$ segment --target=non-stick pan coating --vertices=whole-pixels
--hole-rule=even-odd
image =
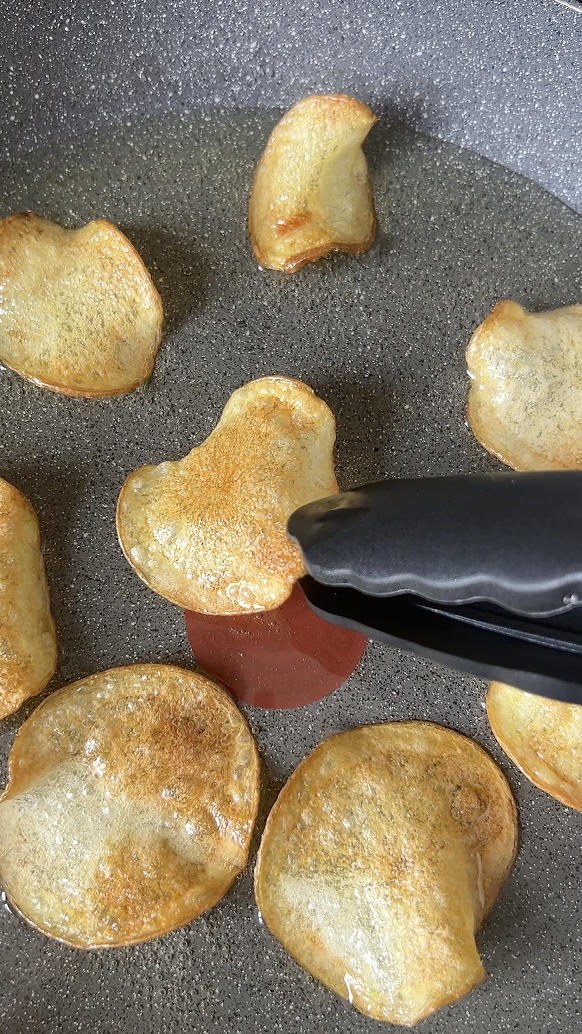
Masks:
[[[499,469],[465,427],[465,346],[472,330],[500,297],[509,296],[534,309],[580,302],[581,194],[576,156],[580,19],[573,11],[548,2],[471,5],[410,3],[346,3],[334,12],[269,3],[253,14],[241,4],[88,4],[72,13],[55,6],[5,4],[3,118],[0,214],[29,207],[74,226],[99,214],[117,223],[141,252],[164,299],[168,326],[153,379],[143,391],[112,401],[76,401],[43,392],[0,369],[0,472],[28,494],[39,514],[62,655],[53,688],[111,665],[153,660],[192,664],[180,612],[143,586],[123,559],[114,535],[114,502],[125,476],[141,463],[179,457],[209,434],[230,391],[252,377],[278,372],[304,377],[333,407],[338,420],[338,474],[342,488],[381,477]],[[501,754],[491,736],[483,707],[484,684],[375,644],[347,685],[323,702],[295,712],[247,711],[267,767],[264,813],[285,776],[326,735],[362,722],[415,717],[436,720],[467,733],[491,750],[510,778],[521,808],[522,838],[517,865],[478,941],[489,979],[466,999],[425,1022],[426,1034],[570,1031],[579,1028],[580,817],[534,789]],[[136,948],[86,954],[46,941],[7,911],[0,910],[0,1027],[6,1034],[223,1033],[367,1032],[377,1028],[303,974],[261,925],[253,899],[250,869],[216,908],[184,930]],[[279,111],[269,107],[321,88],[343,88],[374,104],[381,117],[367,148],[380,225],[377,245],[364,257],[333,257],[288,279],[256,270],[246,235],[246,206],[254,166]],[[569,209],[535,184],[473,155],[411,133],[395,116],[473,147],[528,174],[570,202]],[[4,767],[10,744],[32,703],[1,727],[0,758]],[[219,113],[214,101],[243,111]]]

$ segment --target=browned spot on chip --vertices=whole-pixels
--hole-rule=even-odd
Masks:
[[[302,227],[309,223],[311,219],[311,215],[308,213],[297,213],[296,215],[286,220],[283,220],[275,225],[275,233],[279,236],[285,236]]]
[[[174,929],[188,920],[206,909],[209,892],[213,891],[219,901],[232,881],[230,876],[216,883],[205,867],[181,858],[164,840],[153,838],[149,841],[133,837],[105,849],[84,905],[91,912],[96,928],[123,931],[126,938],[135,943]],[[164,929],[160,925],[160,915],[164,915]]]

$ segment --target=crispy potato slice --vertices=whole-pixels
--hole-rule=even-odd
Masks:
[[[0,477],[0,719],[17,710],[26,699],[42,691],[55,672],[57,661],[56,629],[51,615],[49,596],[41,550],[39,527],[35,513],[29,501],[15,488]]]
[[[348,96],[331,94],[307,97],[291,108],[273,130],[255,174],[249,209],[249,231],[255,256],[262,267],[290,272],[333,251],[362,252],[372,247],[376,231],[376,220],[366,161],[361,145],[377,118],[367,106]]]
[[[548,312],[529,313],[513,301],[501,301],[476,331],[469,342],[466,354],[469,375],[473,380],[468,400],[468,421],[478,441],[490,452],[515,470],[571,469],[582,468],[582,306],[571,306]]]
[[[150,376],[161,339],[163,312],[161,300],[139,255],[119,229],[104,220],[97,220],[71,231],[33,213],[20,213],[0,220],[0,360],[16,372],[39,385],[71,396],[100,397],[124,394],[138,387]]]
[[[494,735],[504,751],[533,784],[567,806],[582,811],[582,706],[569,704],[546,698],[500,683],[492,682],[486,700],[488,718]]]
[[[516,807],[506,778],[486,752],[466,737],[428,722],[411,721],[364,727],[329,737],[302,762],[282,791],[268,819],[260,847],[255,874],[255,897],[265,922],[287,950],[311,974],[367,1016],[411,1027],[440,1007],[464,995],[485,977],[473,935],[491,908],[513,864],[517,842]]]
[[[202,676],[173,666],[143,664],[112,669],[71,684],[45,700],[19,730],[10,756],[8,786],[0,800],[0,878],[6,894],[18,911],[39,930],[72,946],[84,948],[126,945],[148,940],[186,924],[219,901],[246,864],[259,798],[259,761],[254,741],[246,722],[226,692]]]
[[[338,492],[333,463],[335,420],[329,408],[303,382],[283,377],[269,377],[251,382],[232,394],[217,426],[207,440],[180,461],[141,467],[127,479],[119,498],[117,517],[118,538],[129,562],[150,588],[183,608],[207,614],[230,615],[276,609],[290,596],[295,581],[305,573],[300,551],[286,536],[286,521],[294,510],[305,503]]]

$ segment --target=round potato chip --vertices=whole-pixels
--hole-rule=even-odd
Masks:
[[[57,643],[55,626],[51,615],[49,596],[40,544],[40,532],[35,512],[25,496],[0,477],[0,719],[17,710],[26,699],[39,693],[51,679],[57,665]]]
[[[493,733],[504,751],[533,784],[567,806],[582,811],[582,706],[549,699],[500,683],[495,682],[490,685],[486,700],[487,712]]]
[[[163,317],[162,301],[139,255],[119,229],[104,220],[96,220],[76,230],[65,229],[47,219],[29,212],[9,216],[0,222],[0,360],[22,376],[41,386],[72,396],[103,397],[130,392],[150,377],[161,338]]]
[[[303,504],[338,492],[333,459],[335,420],[329,407],[305,384],[292,378],[273,376],[250,382],[232,394],[213,433],[182,460],[139,468],[125,482],[118,501],[117,527],[120,543],[128,561],[151,589],[187,610],[216,615],[231,615],[277,609],[290,595],[296,580],[306,572],[299,548],[287,537],[286,524],[292,512]]]
[[[466,351],[468,371],[473,381],[468,400],[468,421],[478,441],[490,452],[515,470],[573,469],[582,468],[582,306],[571,306],[548,312],[529,313],[513,301],[501,301],[473,334]]]
[[[107,670],[68,686],[46,699],[19,730],[9,759],[9,783],[0,801],[0,880],[11,904],[39,930],[70,945],[85,948],[129,945],[158,936],[187,923],[217,903],[246,864],[259,799],[259,761],[251,730],[227,693],[202,676],[173,666],[143,664]]]
[[[518,838],[515,803],[504,775],[481,747],[462,735],[427,722],[413,721],[363,727],[331,737],[318,746],[300,765],[282,791],[268,819],[260,847],[255,874],[256,901],[266,923],[287,950],[313,976],[372,1018],[410,1026],[468,992],[485,977],[473,935],[491,908],[513,863]]]
[[[370,184],[362,144],[377,118],[367,106],[349,96],[332,94],[310,96],[300,101],[289,110],[273,130],[256,170],[249,207],[249,231],[255,256],[262,267],[291,273],[333,251],[359,253],[371,248],[376,234],[376,221]]]

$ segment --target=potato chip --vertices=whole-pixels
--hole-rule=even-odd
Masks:
[[[570,704],[546,698],[500,683],[492,682],[486,700],[487,712],[493,733],[504,751],[533,784],[567,806],[582,811],[582,706]]]
[[[515,858],[517,839],[516,807],[505,777],[487,753],[468,738],[429,722],[407,721],[359,728],[327,738],[303,761],[283,789],[266,823],[255,871],[256,900],[266,924],[290,954],[317,979],[369,1017],[411,1027],[440,1007],[467,993],[485,977],[473,936],[492,906]]]
[[[141,664],[104,671],[68,686],[46,699],[19,730],[9,760],[9,783],[0,801],[0,880],[11,904],[39,930],[70,945],[84,948],[126,945],[148,940],[186,924],[219,901],[246,864],[259,798],[259,761],[254,741],[246,722],[226,692],[202,676],[173,666]]]
[[[255,174],[249,209],[249,231],[255,256],[262,267],[290,272],[333,251],[362,252],[372,247],[376,231],[376,219],[362,144],[377,118],[367,106],[348,96],[331,94],[306,97],[291,108],[273,130]]]
[[[97,397],[128,393],[150,377],[161,338],[163,315],[161,299],[139,255],[118,228],[99,219],[72,231],[31,213],[20,213],[0,220],[0,360],[22,376],[39,385],[72,396]]]
[[[228,615],[277,609],[290,595],[296,580],[305,573],[300,550],[286,536],[286,521],[293,511],[303,504],[338,491],[333,462],[335,423],[331,410],[303,382],[283,377],[267,377],[247,384],[232,394],[217,426],[207,440],[182,460],[142,467],[128,478],[119,497],[117,523],[120,542],[128,561],[150,588],[182,608],[207,614]]]
[[[513,301],[501,301],[476,331],[469,342],[466,354],[469,375],[473,380],[468,400],[468,421],[478,441],[490,452],[515,470],[572,469],[582,468],[582,306],[577,305],[540,313],[529,313]]]
[[[35,513],[29,501],[15,488],[0,477],[0,719],[5,717],[18,709],[25,700],[42,691],[53,675],[57,664],[57,644],[55,627],[50,610],[49,596],[40,545],[40,531]]]

